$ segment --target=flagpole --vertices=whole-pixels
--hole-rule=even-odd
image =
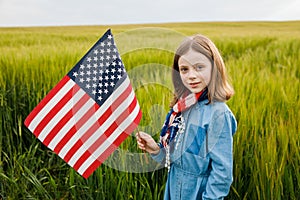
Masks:
[[[145,150],[143,150],[146,163],[147,165],[149,163],[148,158],[146,154]],[[138,136],[140,137],[140,133],[138,127],[138,125],[136,129],[137,129]]]

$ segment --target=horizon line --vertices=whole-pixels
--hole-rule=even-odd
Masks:
[[[167,22],[155,22],[135,23],[117,23],[97,24],[50,24],[44,25],[40,24],[18,25],[1,25],[0,23],[0,28],[25,28],[54,27],[69,27],[90,26],[138,26],[147,25],[145,26],[154,25],[174,24],[178,24],[199,23],[277,23],[296,22],[300,22],[300,19],[286,20],[269,20],[263,19],[265,20],[216,20],[190,21],[179,21],[177,22],[173,21]]]

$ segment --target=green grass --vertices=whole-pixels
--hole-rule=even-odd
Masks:
[[[143,112],[140,129],[153,133],[157,137],[170,101],[172,97],[172,89],[169,71],[173,58],[173,54],[182,36],[200,33],[208,36],[216,43],[222,54],[236,92],[234,97],[228,102],[238,121],[238,130],[234,138],[234,179],[228,199],[300,199],[300,135],[299,131],[300,107],[300,59],[299,55],[300,43],[300,21],[292,22],[244,22],[186,23],[139,25],[60,27],[0,28],[0,180],[0,199],[162,199],[167,172],[164,168],[154,172],[132,173],[120,171],[103,164],[86,180],[79,175],[61,159],[36,139],[23,125],[24,119],[48,92],[76,63],[105,31],[110,27],[115,37],[119,50],[134,87]],[[138,152],[134,137],[128,137],[119,149],[127,152]]]

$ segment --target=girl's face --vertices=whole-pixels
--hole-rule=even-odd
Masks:
[[[210,82],[211,78],[212,64],[210,60],[204,55],[200,53],[193,50],[189,50],[188,52],[180,57],[178,61],[180,76],[184,86],[189,89],[192,93],[197,93],[202,91]]]

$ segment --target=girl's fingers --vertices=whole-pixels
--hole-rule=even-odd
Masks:
[[[137,142],[139,146],[143,146],[144,147],[145,146],[143,142],[137,141],[139,142]]]
[[[136,132],[136,137],[137,141],[144,142],[146,142],[149,137],[147,136],[149,135],[143,132],[138,132],[137,134]]]
[[[152,152],[157,150],[158,146],[157,147],[155,146],[156,144],[152,137],[148,134],[144,132],[139,132],[135,134],[137,135],[136,136],[138,147],[142,150],[144,150],[151,153]]]
[[[140,138],[138,132],[136,135],[138,147],[143,150],[145,150],[145,144],[144,140]]]

